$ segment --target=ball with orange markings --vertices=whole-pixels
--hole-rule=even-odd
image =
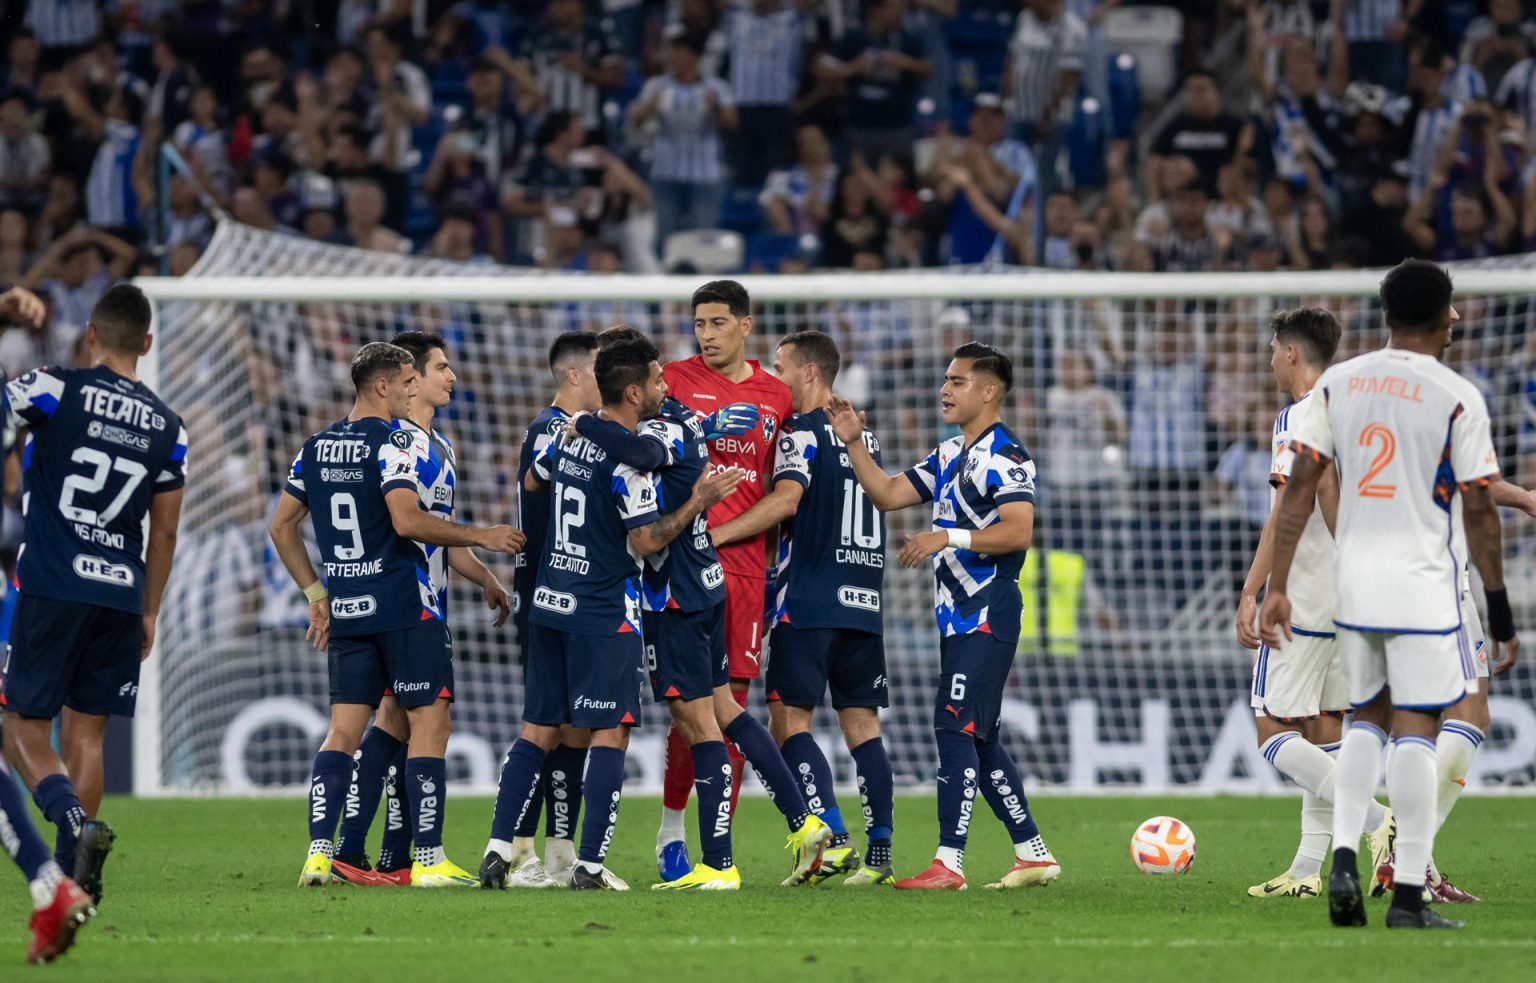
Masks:
[[[1143,822],[1134,832],[1130,845],[1130,855],[1137,868],[1145,874],[1186,873],[1193,862],[1196,851],[1196,841],[1193,831],[1188,825],[1173,817],[1159,816]]]

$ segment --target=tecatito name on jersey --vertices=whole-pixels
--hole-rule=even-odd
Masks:
[[[413,435],[418,498],[422,508],[437,517],[452,521],[456,491],[456,457],[450,441],[435,429],[426,430],[409,420],[400,420],[401,426]],[[428,572],[438,599],[438,611],[446,619],[448,587],[447,547],[419,544],[427,560]]]
[[[38,368],[7,384],[6,393],[16,425],[30,428],[22,459],[24,536],[16,575],[23,594],[141,613],[144,585],[143,524],[155,495],[184,487],[187,437],[181,421],[145,384],[125,378],[105,367],[86,369]]]
[[[878,634],[882,632],[882,587],[885,558],[885,518],[867,498],[850,465],[845,445],[835,434],[824,410],[819,408],[791,418],[779,440],[773,481],[795,481],[805,489],[796,513],[781,531],[775,623],[787,623],[800,628],[845,628]],[[864,431],[863,442],[878,466],[881,460],[879,443],[872,431]]]
[[[1319,506],[1315,505],[1297,544],[1288,585],[1288,595],[1292,604],[1293,629],[1311,635],[1332,635],[1335,598],[1335,545]],[[1292,444],[1295,432],[1307,415],[1316,411],[1321,402],[1313,390],[1280,412],[1276,420],[1273,439],[1273,455],[1270,478],[1272,508],[1279,489],[1290,477],[1296,454]]]
[[[396,534],[384,496],[399,488],[418,493],[414,435],[395,422],[372,417],[354,421],[343,419],[308,439],[295,461],[283,490],[308,507],[321,556],[332,609],[330,633],[334,638],[367,635],[402,629],[426,618],[442,618],[423,547]]]
[[[514,557],[513,601],[514,623],[523,639],[526,635],[532,594],[545,556],[550,504],[547,460],[553,450],[553,444],[563,429],[568,418],[564,411],[553,405],[540,412],[525,431],[520,452],[516,490],[519,514],[519,527],[526,536],[525,548]],[[537,491],[529,491],[523,483],[531,470],[543,484]],[[535,461],[542,458],[546,463],[535,471]]]
[[[1036,467],[1016,436],[1004,425],[997,422],[967,447],[961,435],[942,442],[924,461],[903,472],[924,500],[933,502],[933,523],[936,528],[985,529],[998,522],[1000,506],[1016,502],[1034,503]],[[960,549],[944,549],[934,556],[937,624],[943,637],[983,631],[1011,644],[1017,641],[1021,609],[1018,580],[1026,550],[988,555]]]
[[[1453,501],[1460,485],[1492,480],[1499,472],[1484,401],[1475,386],[1432,356],[1385,348],[1328,368],[1313,390],[1323,397],[1322,412],[1309,412],[1296,428],[1295,443],[1339,463],[1340,501],[1337,523],[1337,584],[1336,625],[1353,630],[1445,634],[1459,628],[1460,574],[1452,546]]]
[[[628,530],[655,522],[659,517],[652,476],[622,464],[589,439],[578,437],[557,442],[551,461],[550,519],[547,529],[548,555],[540,566],[532,600],[531,622],[572,634],[608,634],[641,631],[639,593],[640,561],[628,543]]]
[[[745,475],[734,493],[709,509],[709,525],[718,525],[744,513],[766,495],[779,429],[792,413],[792,400],[787,386],[754,361],[746,362],[753,374],[737,384],[707,366],[700,355],[668,363],[662,368],[669,394],[701,415],[708,415],[731,403],[744,402],[756,404],[761,412],[757,428],[745,434],[718,438],[708,444],[709,461],[716,470],[737,466]],[[765,577],[766,562],[764,533],[726,545],[717,552],[726,574],[747,576],[760,581]]]

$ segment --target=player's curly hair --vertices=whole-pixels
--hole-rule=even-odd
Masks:
[[[1012,389],[1013,381],[1013,367],[1010,359],[1004,353],[990,345],[975,340],[961,345],[954,350],[953,359],[972,359],[972,371],[983,372],[992,375],[1002,383],[1005,394]]]
[[[1271,328],[1278,340],[1287,344],[1296,344],[1305,351],[1309,362],[1319,369],[1329,365],[1337,351],[1343,330],[1331,311],[1318,307],[1303,307],[1275,312],[1271,319]]]
[[[1441,327],[1452,301],[1453,287],[1449,274],[1434,262],[1409,258],[1390,270],[1381,282],[1380,296],[1386,321],[1390,329],[1410,334],[1430,335]]]
[[[356,391],[360,393],[368,385],[381,376],[397,374],[402,368],[415,365],[415,356],[406,349],[388,342],[375,342],[364,345],[355,355],[350,368],[350,377]]]
[[[653,344],[643,338],[621,340],[599,349],[594,367],[594,371],[603,405],[613,406],[623,402],[626,389],[632,385],[643,385],[649,376],[650,365],[659,359],[659,353]]]

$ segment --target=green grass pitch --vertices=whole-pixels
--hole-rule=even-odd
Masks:
[[[26,892],[15,874],[0,875],[0,980],[189,981],[565,979],[588,983],[646,980],[843,980],[1212,980],[1345,978],[1527,980],[1536,961],[1536,803],[1523,799],[1467,798],[1448,822],[1439,852],[1442,866],[1486,902],[1454,909],[1469,922],[1462,933],[1387,933],[1382,902],[1369,902],[1370,926],[1363,930],[1333,930],[1322,899],[1250,900],[1245,888],[1285,868],[1297,841],[1297,799],[1076,797],[1040,795],[1031,803],[1065,873],[1051,888],[1002,893],[979,889],[1005,869],[1012,855],[1005,835],[980,800],[966,865],[974,887],[966,893],[928,894],[778,887],[787,867],[783,824],[765,799],[744,799],[734,843],[747,888],[733,895],[651,893],[656,799],[626,799],[609,864],[636,889],[627,895],[294,887],[305,844],[304,805],[297,800],[108,801],[101,814],[119,830],[101,911],[65,958],[44,969],[24,966]],[[1198,861],[1183,877],[1143,877],[1128,859],[1128,839],[1139,821],[1166,812],[1189,822],[1198,836]],[[897,871],[907,876],[927,865],[937,830],[931,797],[898,798]],[[491,809],[488,800],[461,798],[449,802],[447,840],[451,856],[471,871],[477,866]]]

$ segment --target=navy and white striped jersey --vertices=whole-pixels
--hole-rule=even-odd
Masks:
[[[1128,460],[1132,469],[1151,471],[1191,472],[1204,470],[1204,373],[1199,358],[1185,358],[1168,366],[1141,360],[1133,372],[1130,406],[1130,438]]]
[[[1063,11],[1052,21],[1041,21],[1031,9],[1026,8],[1018,17],[1014,32],[1008,44],[1010,63],[1009,115],[1011,119],[1031,123],[1038,121],[1047,109],[1046,102],[1053,90],[1061,73],[1067,71],[1083,71],[1087,35],[1086,25],[1076,15]],[[1057,116],[1069,100],[1063,99],[1063,106],[1050,107]]]
[[[609,635],[617,633],[640,633],[640,561],[628,542],[628,530],[653,523],[660,517],[653,476],[622,464],[589,439],[562,439],[554,445],[547,558],[541,563],[532,599],[531,622],[575,635]]]
[[[1034,503],[1036,467],[1017,436],[1007,426],[996,422],[967,447],[961,434],[944,441],[923,461],[903,472],[924,501],[933,501],[933,524],[936,529],[982,530],[998,522],[1000,506],[1018,502]],[[936,619],[942,637],[984,632],[1011,644],[1017,641],[1021,609],[1018,581],[1025,554],[1024,550],[1000,554],[982,554],[967,550],[946,548],[935,555]]]
[[[1443,82],[1440,91],[1443,99],[1450,103],[1464,103],[1488,99],[1489,95],[1487,84],[1482,75],[1475,67],[1462,63],[1457,63]]]
[[[849,463],[845,445],[836,435],[823,408],[791,417],[778,441],[773,482],[794,481],[805,489],[796,512],[781,530],[774,621],[802,628],[842,628],[882,634],[882,593],[886,539],[885,516],[868,500]],[[877,465],[882,461],[877,436],[866,429],[862,441]]]
[[[24,24],[34,32],[41,47],[76,47],[89,44],[97,40],[102,31],[101,5],[99,0],[29,0]]]
[[[132,183],[132,164],[140,142],[140,130],[131,124],[120,120],[106,120],[103,140],[99,147],[85,187],[85,202],[88,219],[91,225],[102,228],[131,228],[139,225],[137,197]]]
[[[308,507],[331,602],[331,636],[340,637],[360,636],[403,629],[425,619],[442,617],[422,547],[396,533],[384,496],[398,488],[418,493],[414,436],[397,422],[369,416],[357,421],[342,419],[308,439],[293,464],[283,491]]]
[[[760,16],[752,6],[735,7],[729,14],[728,31],[730,84],[739,104],[745,106],[788,106],[793,100],[798,84],[801,54],[800,15],[792,5],[784,3],[780,8]]]
[[[155,495],[184,487],[188,435],[181,421],[147,386],[100,366],[88,369],[38,368],[7,384],[7,428],[26,426],[29,431],[22,459],[24,532],[16,576],[24,594],[141,613],[144,584],[144,522]]]
[[[546,23],[524,37],[519,56],[529,61],[544,91],[547,110],[565,110],[577,115],[589,130],[602,126],[601,104],[602,93],[599,87],[565,66],[561,56],[574,55],[589,69],[620,58],[620,46],[607,22],[589,20],[581,30],[567,34]]]
[[[1415,99],[1404,95],[1386,106],[1386,114],[1393,123],[1411,134],[1407,155],[1409,191],[1411,197],[1416,197],[1428,183],[1441,147],[1447,139],[1457,130],[1464,107],[1461,103],[1445,102],[1437,108],[1425,108]]]
[[[1524,121],[1527,133],[1536,132],[1536,58],[1527,58],[1519,62],[1506,73],[1500,83],[1495,100],[1500,106],[1518,113]]]
[[[668,75],[654,77],[646,81],[639,97],[642,102],[654,98],[659,100],[658,130],[653,149],[651,179],[700,184],[716,184],[723,178],[720,136],[712,105],[729,106],[733,103],[730,87],[719,78],[704,78],[696,82],[683,83]]]
[[[555,442],[565,425],[568,415],[557,406],[548,406],[537,415],[523,435],[517,474],[518,523],[526,538],[525,548],[514,557],[513,600],[514,624],[522,637],[526,637],[531,601],[539,569],[544,563],[550,511],[549,462]],[[543,484],[537,491],[529,491],[523,481],[531,470]]]
[[[1343,0],[1342,19],[1344,35],[1349,42],[1383,41],[1388,39],[1388,31],[1402,19],[1402,0]]]
[[[451,442],[434,428],[429,431],[408,420],[401,420],[401,426],[413,435],[418,496],[422,509],[451,522],[453,516],[456,488],[456,458]],[[429,575],[438,600],[438,611],[446,620],[448,587],[447,547],[419,544],[426,558]]]

